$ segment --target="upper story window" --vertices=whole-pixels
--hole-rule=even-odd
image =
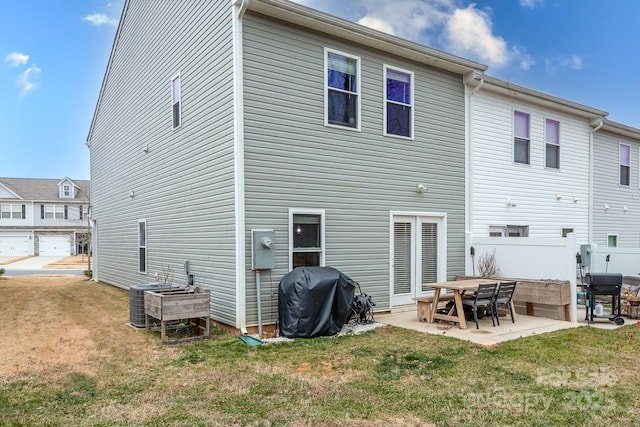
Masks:
[[[385,80],[384,95],[385,102],[384,119],[385,126],[384,135],[390,135],[402,136],[410,139],[413,135],[413,110],[412,106],[413,94],[413,73],[388,67],[385,64],[384,69]]]
[[[559,169],[560,165],[560,122],[546,118],[545,137],[545,149],[546,167]]]
[[[68,185],[64,185],[63,188],[63,196],[66,197],[70,197],[70,186]]]
[[[46,205],[42,204],[41,207],[41,219],[68,219],[68,207],[61,205]]]
[[[325,124],[350,128],[360,130],[359,116],[360,108],[360,98],[359,93],[360,81],[360,58],[353,56],[329,50],[325,48],[325,81],[326,85],[325,104]]]
[[[181,126],[181,85],[180,74],[175,75],[171,80],[172,92],[172,125],[174,129]]]
[[[514,111],[514,163],[530,164],[530,118],[529,114],[516,111]]]
[[[23,204],[8,204],[3,203],[0,207],[0,218],[5,219],[26,219],[26,206]]]
[[[619,144],[619,184],[622,186],[630,186],[630,146],[625,144]]]

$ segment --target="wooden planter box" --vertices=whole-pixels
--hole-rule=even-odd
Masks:
[[[530,316],[545,317],[560,320],[570,321],[571,290],[569,281],[550,281],[518,280],[513,298],[514,304],[516,308],[516,312]]]
[[[569,281],[549,280],[535,280],[503,278],[495,278],[496,282],[516,281],[517,283],[513,298],[514,305],[517,313],[531,316],[553,318],[551,319],[570,321],[571,290]],[[470,279],[475,278],[470,276],[457,276],[456,280]]]
[[[145,291],[144,295],[145,317],[145,325],[147,330],[150,330],[150,324],[149,317],[153,317],[161,321],[161,338],[162,342],[168,342],[166,330],[167,321],[186,319],[197,319],[204,318],[206,324],[203,335],[184,339],[172,340],[172,342],[209,337],[210,331],[210,294],[209,290],[177,288],[171,288],[169,289],[153,290]]]

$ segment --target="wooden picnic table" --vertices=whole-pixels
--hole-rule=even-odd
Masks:
[[[500,280],[492,279],[474,278],[476,279],[468,279],[453,281],[430,283],[424,285],[435,289],[431,311],[430,321],[434,322],[439,319],[458,323],[461,329],[466,329],[467,326],[462,303],[462,295],[469,291],[475,291],[480,283],[496,283]],[[438,302],[440,298],[440,294],[442,289],[453,291],[455,304],[456,315],[453,315],[451,310],[447,313],[437,313]]]

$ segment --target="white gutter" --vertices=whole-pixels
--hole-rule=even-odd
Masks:
[[[588,185],[588,232],[587,241],[591,244],[593,240],[593,195],[594,153],[594,133],[602,127],[604,123],[604,117],[597,117],[590,120],[589,124],[592,128],[589,133],[589,162]]]
[[[476,71],[472,71],[463,76],[463,81],[465,93],[465,261],[465,270],[467,275],[475,275],[474,257],[471,254],[471,248],[473,245],[473,200],[472,196],[473,192],[473,133],[472,129],[473,111],[472,101],[475,94],[481,89],[484,84],[483,74]]]
[[[244,141],[243,70],[243,37],[242,20],[248,4],[248,0],[232,0],[233,27],[233,92],[234,138],[235,208],[235,255],[236,263],[235,267],[236,281],[236,318],[235,327],[241,330],[243,334],[247,334],[246,325],[246,288],[245,265],[245,204],[244,181]]]

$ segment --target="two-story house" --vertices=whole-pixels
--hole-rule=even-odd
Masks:
[[[23,256],[60,256],[84,253],[88,250],[86,240],[89,225],[87,215],[90,199],[90,184],[89,180],[52,179],[15,178],[0,178],[0,256],[18,257]]]
[[[593,218],[592,243],[604,248],[640,248],[640,129],[635,128],[606,119],[600,129],[594,134],[594,159],[592,171],[593,177],[592,212]],[[638,270],[637,263],[629,273],[635,275]]]
[[[592,161],[595,131],[609,113],[484,75],[468,81],[470,87],[469,154],[469,215],[470,231],[473,236],[516,237],[564,237],[570,233],[575,233],[577,245],[590,243],[590,193],[591,183],[590,166]]]
[[[92,220],[94,224],[94,279],[125,288],[153,280],[153,275],[170,269],[177,283],[192,282],[211,290],[211,315],[215,320],[241,329],[257,324],[260,300],[265,323],[277,320],[277,288],[280,277],[298,265],[334,266],[359,282],[381,310],[408,303],[428,291],[422,284],[451,278],[465,272],[465,186],[466,118],[464,76],[485,71],[485,66],[337,18],[285,0],[154,2],[128,0],[125,4],[88,137],[92,184]],[[260,272],[252,268],[257,230],[272,232],[269,246],[274,252],[274,264]],[[261,277],[261,294],[257,294],[257,276]]]

